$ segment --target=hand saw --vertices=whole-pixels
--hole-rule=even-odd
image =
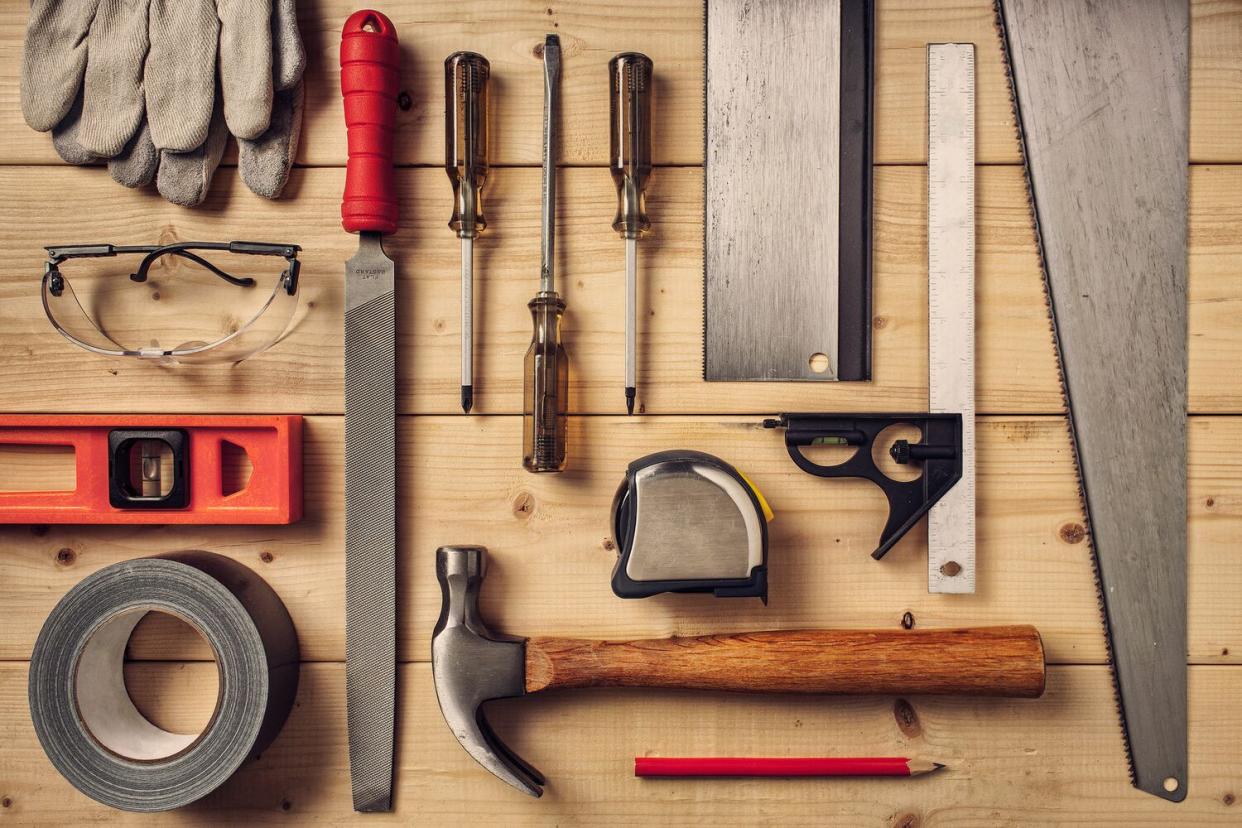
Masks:
[[[862,381],[871,379],[871,163],[874,12],[872,0],[709,0],[706,4],[704,284],[703,379],[710,381]]]
[[[396,560],[395,491],[395,267],[382,248],[382,235],[397,232],[398,206],[392,168],[393,135],[400,82],[400,52],[395,27],[383,14],[367,10],[355,12],[345,23],[340,50],[341,76],[349,151],[342,215],[344,229],[360,234],[358,251],[346,264],[345,358],[346,676],[348,735],[353,804],[361,812],[391,810],[395,715]]]
[[[1187,793],[1186,535],[1188,40],[1188,0],[1097,0],[1000,0],[995,9],[1002,37],[1069,418],[1133,785],[1170,801],[1182,801]]]

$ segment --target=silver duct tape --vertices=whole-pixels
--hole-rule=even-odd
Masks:
[[[30,660],[29,700],[35,732],[53,765],[76,788],[101,803],[123,810],[149,812],[168,810],[194,802],[221,786],[247,759],[255,757],[275,738],[292,708],[298,685],[299,651],[293,622],[277,594],[250,569],[226,557],[204,552],[188,552],[118,563],[92,574],[69,591],[50,614],[41,631]],[[173,614],[196,630],[213,650],[219,677],[217,705],[206,728],[199,734],[174,734],[153,724],[138,711],[126,689],[123,670],[126,645],[135,626],[148,611]]]

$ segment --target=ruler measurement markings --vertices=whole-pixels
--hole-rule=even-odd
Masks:
[[[975,229],[974,224],[974,44],[928,44],[928,214],[929,410],[934,413],[962,413],[963,462],[962,479],[933,507],[928,519],[928,586],[932,593],[974,593],[975,585],[974,270]]]

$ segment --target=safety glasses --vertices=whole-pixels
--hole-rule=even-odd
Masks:
[[[238,362],[269,348],[285,333],[297,307],[299,245],[235,241],[218,243],[190,242],[153,246],[79,245],[49,247],[42,284],[42,302],[50,323],[68,340],[89,352],[116,357],[131,357],[168,363]]]

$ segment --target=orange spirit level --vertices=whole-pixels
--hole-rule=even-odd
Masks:
[[[302,517],[302,416],[296,415],[222,416],[199,415],[0,415],[0,446],[72,447],[76,480],[71,491],[0,491],[0,524],[289,524]]]

